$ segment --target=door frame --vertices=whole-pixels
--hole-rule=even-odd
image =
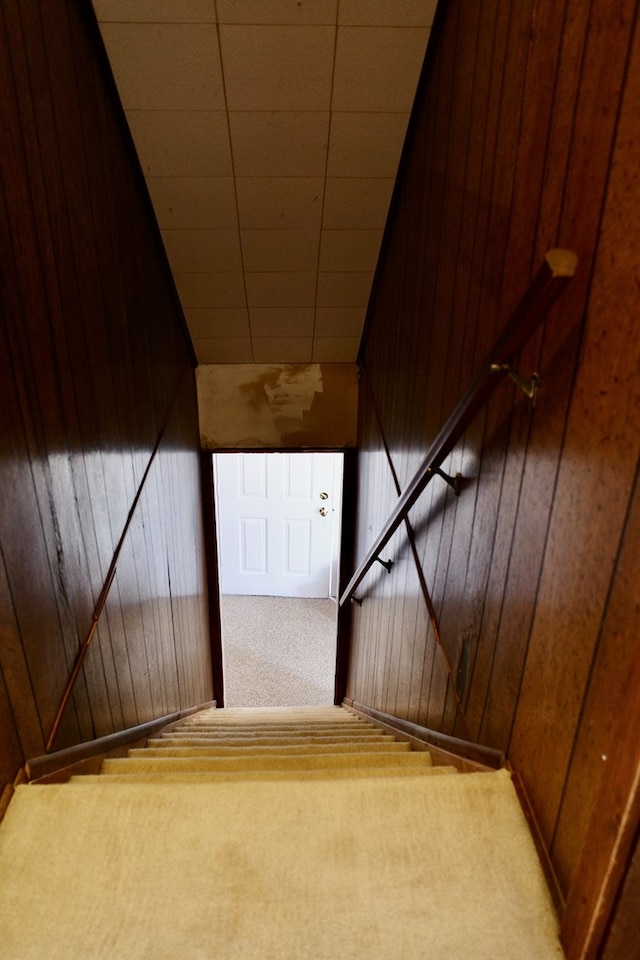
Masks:
[[[204,535],[209,616],[213,693],[218,708],[224,707],[224,680],[218,551],[213,458],[213,453],[342,453],[343,457],[338,598],[349,579],[353,569],[355,542],[355,509],[357,501],[357,450],[353,448],[223,448],[212,450],[201,450],[200,463],[203,527]],[[340,705],[345,695],[349,664],[351,616],[349,608],[338,606],[337,627],[336,664],[334,676],[334,704]]]

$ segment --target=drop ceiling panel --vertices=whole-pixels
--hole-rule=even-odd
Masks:
[[[319,235],[318,230],[242,230],[241,235],[244,269],[249,272],[289,272],[313,272],[317,269],[318,257]]]
[[[345,306],[352,307],[367,306],[372,279],[372,274],[355,272],[339,272],[337,273],[319,273],[318,282],[317,303],[318,307],[336,307]]]
[[[316,315],[315,330],[316,339],[342,338],[349,337],[358,339],[361,335],[366,311],[366,307],[346,307],[330,308],[325,307],[317,309]]]
[[[338,28],[335,70],[332,100],[333,111],[363,112],[406,112],[412,103],[425,50],[428,31],[420,28],[386,27],[345,27]],[[403,111],[399,111],[399,104],[403,104]]]
[[[95,0],[95,7],[199,360],[204,363],[354,361],[396,171],[435,4],[433,0],[182,0]]]
[[[377,229],[381,232],[385,222],[394,182],[391,178],[327,178],[323,222],[324,229]]]
[[[382,26],[404,26],[423,27],[432,22],[438,0],[390,0],[340,0],[339,9],[339,25]]]
[[[276,363],[280,362],[293,363],[311,363],[313,342],[311,338],[285,338],[281,339],[275,338],[264,339],[253,337],[253,361],[260,363]]]
[[[239,234],[237,230],[201,230],[176,229],[161,231],[172,270],[179,273],[204,273],[211,272],[242,273],[242,261]]]
[[[272,176],[279,177],[325,177],[327,150],[330,112],[300,112],[249,111],[229,113],[229,117],[235,174],[240,177]]]
[[[268,0],[217,0],[218,17],[220,23],[252,24],[317,24],[331,25],[335,23],[338,0]]]
[[[408,122],[408,114],[400,113],[333,113],[332,118],[327,173],[331,177],[374,177],[395,178]]]
[[[115,75],[119,78],[121,97],[125,109],[154,110],[225,110],[225,101],[216,29],[214,24],[192,24],[104,23],[102,32]]]
[[[145,176],[162,176],[233,177],[233,170],[226,112],[218,111],[127,111],[127,118]]]
[[[258,338],[276,337],[282,339],[286,338],[313,337],[315,312],[314,307],[302,308],[289,308],[278,307],[274,308],[254,308],[250,309],[251,328],[253,335]]]
[[[220,37],[228,110],[259,110],[328,111],[330,106],[335,29],[329,26],[255,26],[220,25]]]
[[[244,308],[200,308],[185,310],[185,316],[192,334],[194,338],[242,338],[249,340],[250,335],[248,311]]]
[[[322,178],[274,178],[237,178],[236,183],[240,228],[245,229],[281,229],[286,228],[319,230],[322,216],[322,202],[324,183]]]
[[[316,275],[314,271],[307,273],[245,273],[247,298],[250,309],[256,307],[314,307],[316,295]]]
[[[319,263],[319,272],[336,272],[349,270],[373,273],[376,265],[380,244],[380,230],[376,229],[362,230],[335,230],[322,230]]]
[[[147,177],[147,184],[160,228],[184,228],[237,229],[237,210],[234,179],[230,177],[221,178],[190,176],[181,177]]]
[[[222,308],[246,308],[246,302],[243,273],[178,273],[174,271],[174,277],[179,295],[184,309],[195,308],[209,308],[213,307]]]
[[[198,23],[215,23],[215,4],[208,0],[94,0],[93,6],[100,21],[142,22],[146,23],[159,22],[179,23],[183,22]]]

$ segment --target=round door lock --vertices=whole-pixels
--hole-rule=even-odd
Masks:
[[[324,507],[323,507],[319,509],[319,512],[322,517],[323,515],[323,517],[328,515],[328,510]]]
[[[325,500],[327,500],[329,495],[328,494],[327,492],[321,492],[319,495],[320,499]]]

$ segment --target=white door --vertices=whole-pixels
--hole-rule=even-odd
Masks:
[[[342,455],[329,453],[252,453],[248,454],[216,454],[214,458],[216,478],[218,541],[220,564],[221,593],[322,598],[336,596],[340,537],[340,511],[342,472]]]

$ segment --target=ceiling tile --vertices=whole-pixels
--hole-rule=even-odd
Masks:
[[[243,273],[173,273],[183,309],[214,307],[220,308],[235,307],[246,307],[246,302]]]
[[[410,110],[425,52],[429,32],[427,28],[353,27],[339,27],[338,33],[332,103],[332,109],[337,111],[406,112]]]
[[[316,312],[315,331],[316,340],[324,338],[360,338],[366,314],[366,307],[362,307],[338,308],[318,308]]]
[[[284,271],[289,272],[310,272],[317,268],[318,258],[319,232],[311,230],[261,230],[241,230],[242,251],[245,270],[252,272]]]
[[[93,7],[100,22],[132,22],[215,23],[215,7],[211,0],[113,0],[112,0],[93,0]]]
[[[323,230],[321,236],[319,270],[325,272],[338,272],[343,270],[373,272],[376,266],[382,234],[382,229],[370,230]]]
[[[312,354],[312,338],[288,338],[252,339],[254,362],[279,363],[287,363],[310,362]]]
[[[366,306],[369,298],[373,276],[371,273],[358,273],[341,272],[337,273],[319,273],[318,278],[318,286],[317,301],[318,307],[351,307]]]
[[[323,229],[382,229],[385,223],[394,182],[392,178],[362,178],[358,179],[344,178],[329,178],[326,183],[326,190],[323,221]]]
[[[161,177],[166,176],[229,177],[233,175],[226,114],[221,111],[128,111],[127,118],[145,176]]]
[[[228,110],[261,110],[328,111],[330,102],[335,30],[329,26],[224,26],[219,27]]]
[[[216,272],[229,273],[242,270],[239,234],[237,230],[200,230],[176,229],[162,231],[163,240],[173,271],[183,273],[212,273]]]
[[[313,307],[305,308],[279,308],[251,308],[250,313],[251,334],[255,338],[267,338],[312,337],[314,329],[314,317],[315,311]]]
[[[321,177],[325,174],[329,128],[329,113],[309,112],[234,112],[229,115],[235,176]]]
[[[339,23],[346,25],[357,25],[422,26],[426,26],[432,23],[438,0],[395,0],[391,3],[387,0],[340,0],[339,9]]]
[[[337,0],[271,0],[267,3],[262,0],[217,0],[218,18],[220,23],[251,24],[334,24],[336,19]]]
[[[395,177],[406,131],[409,114],[395,113],[333,113],[332,118],[327,174],[333,177]]]
[[[156,217],[161,228],[205,228],[220,229],[237,227],[237,213],[234,182],[233,178],[169,177],[148,177],[147,183],[153,203]]]
[[[322,200],[324,183],[322,178],[238,178],[236,182],[240,224],[242,229],[262,228],[271,229],[295,228],[319,229],[322,209]]]
[[[192,338],[250,338],[248,311],[243,308],[224,308],[220,309],[206,308],[185,310],[185,315]]]
[[[356,362],[360,341],[359,337],[349,338],[345,337],[343,338],[315,338],[313,346],[312,360],[316,362]]]
[[[247,339],[238,339],[232,338],[226,339],[198,338],[193,341],[199,363],[244,363],[253,361],[251,341]]]
[[[248,304],[250,308],[261,307],[313,307],[315,303],[316,285],[316,273],[245,273]]]
[[[224,93],[218,47],[217,31],[215,25],[174,23],[168,24],[102,23],[101,31],[125,109],[212,110],[225,110]]]

